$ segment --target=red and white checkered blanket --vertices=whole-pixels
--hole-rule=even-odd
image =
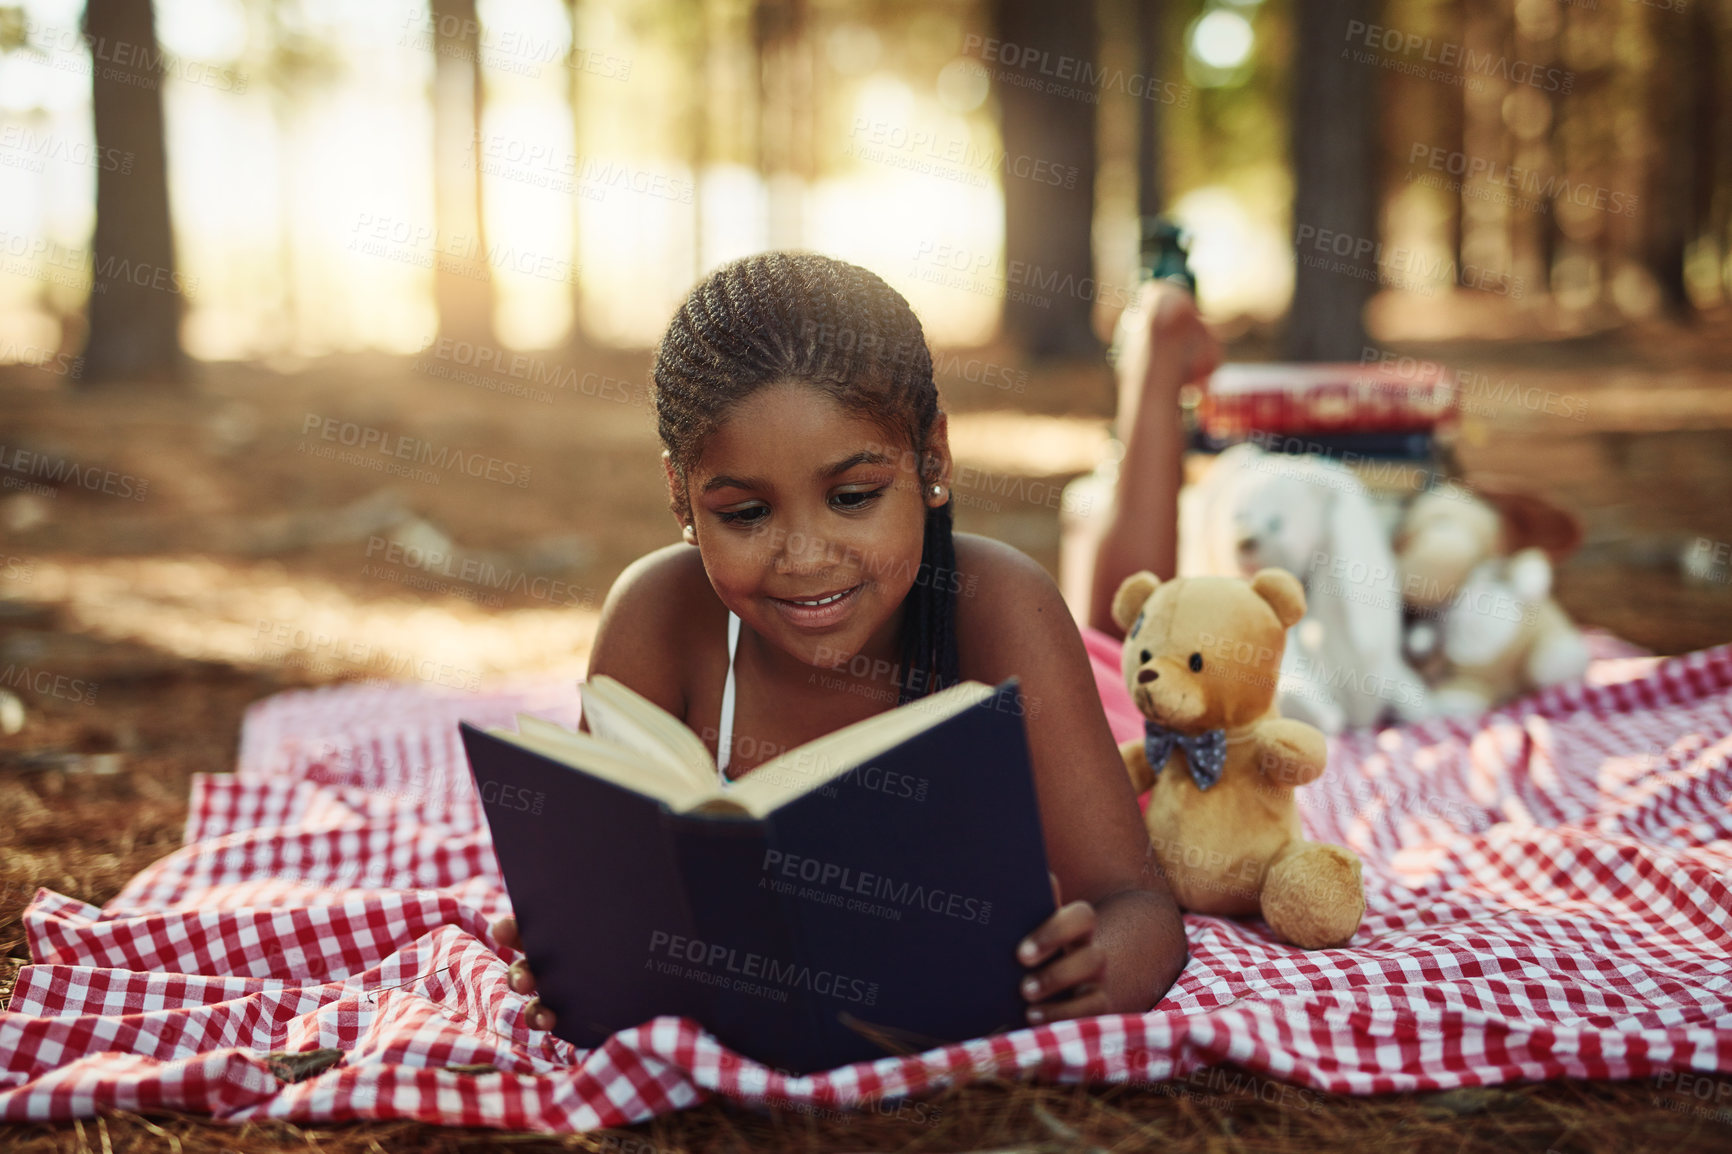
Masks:
[[[401,1118],[550,1132],[628,1123],[718,1094],[745,1101],[847,1106],[986,1075],[1105,1081],[1160,1081],[1225,1061],[1316,1090],[1370,1093],[1569,1076],[1625,1079],[1669,1070],[1732,1071],[1732,645],[1673,659],[1623,657],[1603,639],[1587,681],[1531,697],[1470,724],[1439,721],[1336,741],[1326,778],[1300,792],[1308,834],[1349,845],[1365,860],[1368,914],[1349,948],[1307,953],[1274,943],[1261,922],[1187,916],[1191,963],[1153,1013],[1064,1022],[802,1078],[786,1078],[725,1050],[688,1019],[656,1018],[588,1052],[527,1028],[485,926],[508,908],[454,729],[458,717],[496,725],[520,709],[574,724],[576,696],[569,685],[532,685],[473,694],[371,684],[283,694],[255,705],[247,718],[237,773],[195,779],[185,847],[144,871],[102,910],[43,889],[24,915],[32,956],[0,1021],[0,1119],[69,1119],[105,1108],[193,1110],[231,1119]],[[1136,732],[1116,677],[1117,646],[1098,634],[1088,640],[1119,737]],[[300,1082],[278,1080],[266,1053],[340,1048],[342,1062]]]

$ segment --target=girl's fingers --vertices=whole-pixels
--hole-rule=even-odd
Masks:
[[[1085,987],[1077,996],[1065,1001],[1044,1003],[1028,1008],[1027,1015],[1030,1024],[1037,1025],[1060,1020],[1101,1015],[1111,1013],[1111,1006],[1104,991],[1096,987]]]
[[[1076,987],[1098,983],[1105,973],[1106,955],[1098,945],[1091,942],[1070,953],[1062,955],[1052,962],[1026,977],[1020,987],[1025,999],[1031,1002],[1040,1002],[1058,993]]]
[[[535,993],[537,987],[534,977],[529,968],[526,960],[520,959],[511,965],[508,971],[508,985],[515,992],[526,995]]]
[[[520,951],[522,947],[514,915],[506,915],[493,922],[488,929],[499,947]]]
[[[530,1030],[551,1031],[554,1027],[556,1018],[552,1011],[538,1000],[530,1002],[525,1008],[524,1015],[524,1021]]]
[[[1079,900],[1061,907],[1018,946],[1017,959],[1026,967],[1036,967],[1069,944],[1091,938],[1095,928],[1095,912],[1091,903]]]

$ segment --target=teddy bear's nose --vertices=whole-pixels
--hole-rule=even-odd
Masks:
[[[1138,672],[1137,681],[1140,684],[1158,679],[1159,673],[1152,669],[1144,668]]]

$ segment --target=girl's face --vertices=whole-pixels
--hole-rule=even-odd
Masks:
[[[928,451],[940,464],[924,490],[911,446],[893,442],[877,424],[847,412],[826,394],[795,381],[765,386],[749,396],[709,438],[686,480],[693,523],[707,575],[723,603],[768,641],[804,663],[828,669],[864,651],[893,661],[900,606],[914,583],[921,560],[925,517],[933,480],[948,486],[950,461],[943,413],[935,421]],[[678,482],[664,457],[671,490]]]

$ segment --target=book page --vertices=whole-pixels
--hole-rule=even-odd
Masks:
[[[493,726],[486,730],[489,734],[626,789],[661,801],[676,809],[683,809],[694,803],[692,787],[679,770],[659,762],[635,756],[636,751],[612,745],[587,734],[575,733],[541,719],[518,715],[519,733]]]
[[[645,756],[675,771],[692,789],[707,790],[715,788],[719,777],[715,762],[699,737],[678,718],[611,677],[601,674],[579,685],[583,715],[593,736]]]
[[[729,796],[755,816],[764,816],[789,801],[837,777],[991,696],[996,688],[977,681],[965,681],[937,693],[845,727],[797,747],[753,769],[729,790]]]

